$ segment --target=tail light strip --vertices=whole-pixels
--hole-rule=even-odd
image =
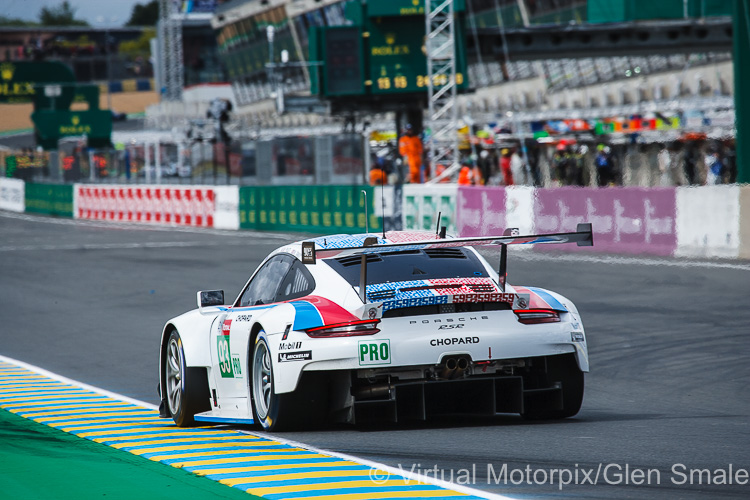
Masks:
[[[374,320],[359,320],[333,324],[307,329],[305,331],[309,337],[314,338],[345,337],[371,335],[377,334],[380,330],[376,327],[380,323],[380,319]]]

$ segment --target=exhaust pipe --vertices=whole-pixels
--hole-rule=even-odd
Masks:
[[[444,362],[440,373],[440,377],[446,380],[450,380],[464,377],[466,371],[470,365],[469,359],[465,357],[448,357]]]
[[[352,390],[352,394],[357,400],[378,399],[386,399],[388,398],[393,387],[388,383],[384,384],[380,384],[360,387]]]

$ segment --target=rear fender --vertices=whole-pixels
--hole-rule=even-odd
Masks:
[[[549,290],[543,289],[543,290],[551,295],[561,303],[563,304],[570,314],[570,320],[574,330],[584,333],[584,342],[577,342],[574,344],[576,348],[575,353],[576,359],[580,370],[584,372],[589,372],[589,360],[588,356],[586,335],[582,319],[575,305],[571,300],[560,294]]]

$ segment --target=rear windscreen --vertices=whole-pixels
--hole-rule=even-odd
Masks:
[[[420,280],[455,278],[489,277],[481,263],[474,253],[462,248],[441,248],[437,249],[417,250],[367,254],[367,283],[371,284]],[[360,274],[361,254],[323,260],[344,278],[351,286],[359,286]]]

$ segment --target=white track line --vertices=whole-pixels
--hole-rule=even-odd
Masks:
[[[394,475],[403,477],[417,484],[432,484],[443,488],[493,500],[515,500],[511,497],[491,493],[427,476],[413,473],[407,470],[391,466],[346,454],[314,447],[306,444],[291,440],[284,439],[278,435],[265,433],[266,432],[246,431],[238,429],[239,432],[251,435],[259,436],[292,446],[299,447],[315,452],[329,455],[346,460],[356,462],[370,467],[374,469],[382,470]]]
[[[229,229],[225,230],[205,227],[182,226],[162,223],[145,222],[141,223],[122,221],[107,221],[67,218],[56,218],[47,216],[16,213],[0,210],[0,216],[5,218],[58,225],[79,226],[112,229],[130,229],[148,231],[164,231],[229,236],[244,238],[250,237],[254,238],[261,237],[265,239],[270,239],[286,241],[296,241],[299,237],[293,234],[274,232],[261,232],[249,230],[238,231]]]
[[[111,243],[77,244],[51,245],[32,245],[0,246],[0,252],[31,251],[53,251],[76,250],[107,250],[126,249],[149,248],[174,248],[197,247],[232,246],[246,245],[247,241],[234,240],[236,241],[205,241],[201,242],[195,241],[155,242],[131,243]]]
[[[128,397],[96,387],[59,375],[39,367],[15,359],[0,355],[0,361],[16,365],[65,384],[73,385],[83,389],[109,397],[113,399],[129,403],[149,409],[158,410],[158,406]]]
[[[578,263],[582,262],[589,263],[620,265],[655,266],[686,268],[727,269],[750,271],[750,264],[739,263],[738,261],[717,261],[681,260],[677,257],[651,258],[610,255],[574,254],[567,254],[557,253],[551,254],[536,251],[530,252],[525,249],[509,249],[509,259],[514,259],[528,261],[567,262]],[[481,250],[481,253],[499,256],[499,250],[486,248]]]
[[[412,481],[416,484],[431,484],[443,488],[491,500],[516,500],[511,497],[491,493],[461,485],[459,485],[431,477],[413,473],[383,464],[349,455],[315,447],[295,441],[284,439],[278,435],[232,428],[236,431],[250,435],[258,436],[292,446],[306,449],[315,452],[351,461],[376,469],[382,470],[394,475],[401,476]],[[54,373],[39,367],[15,359],[0,355],[0,361],[16,365],[65,384],[73,385],[86,390],[151,410],[158,410],[158,406],[128,397],[83,383]]]

